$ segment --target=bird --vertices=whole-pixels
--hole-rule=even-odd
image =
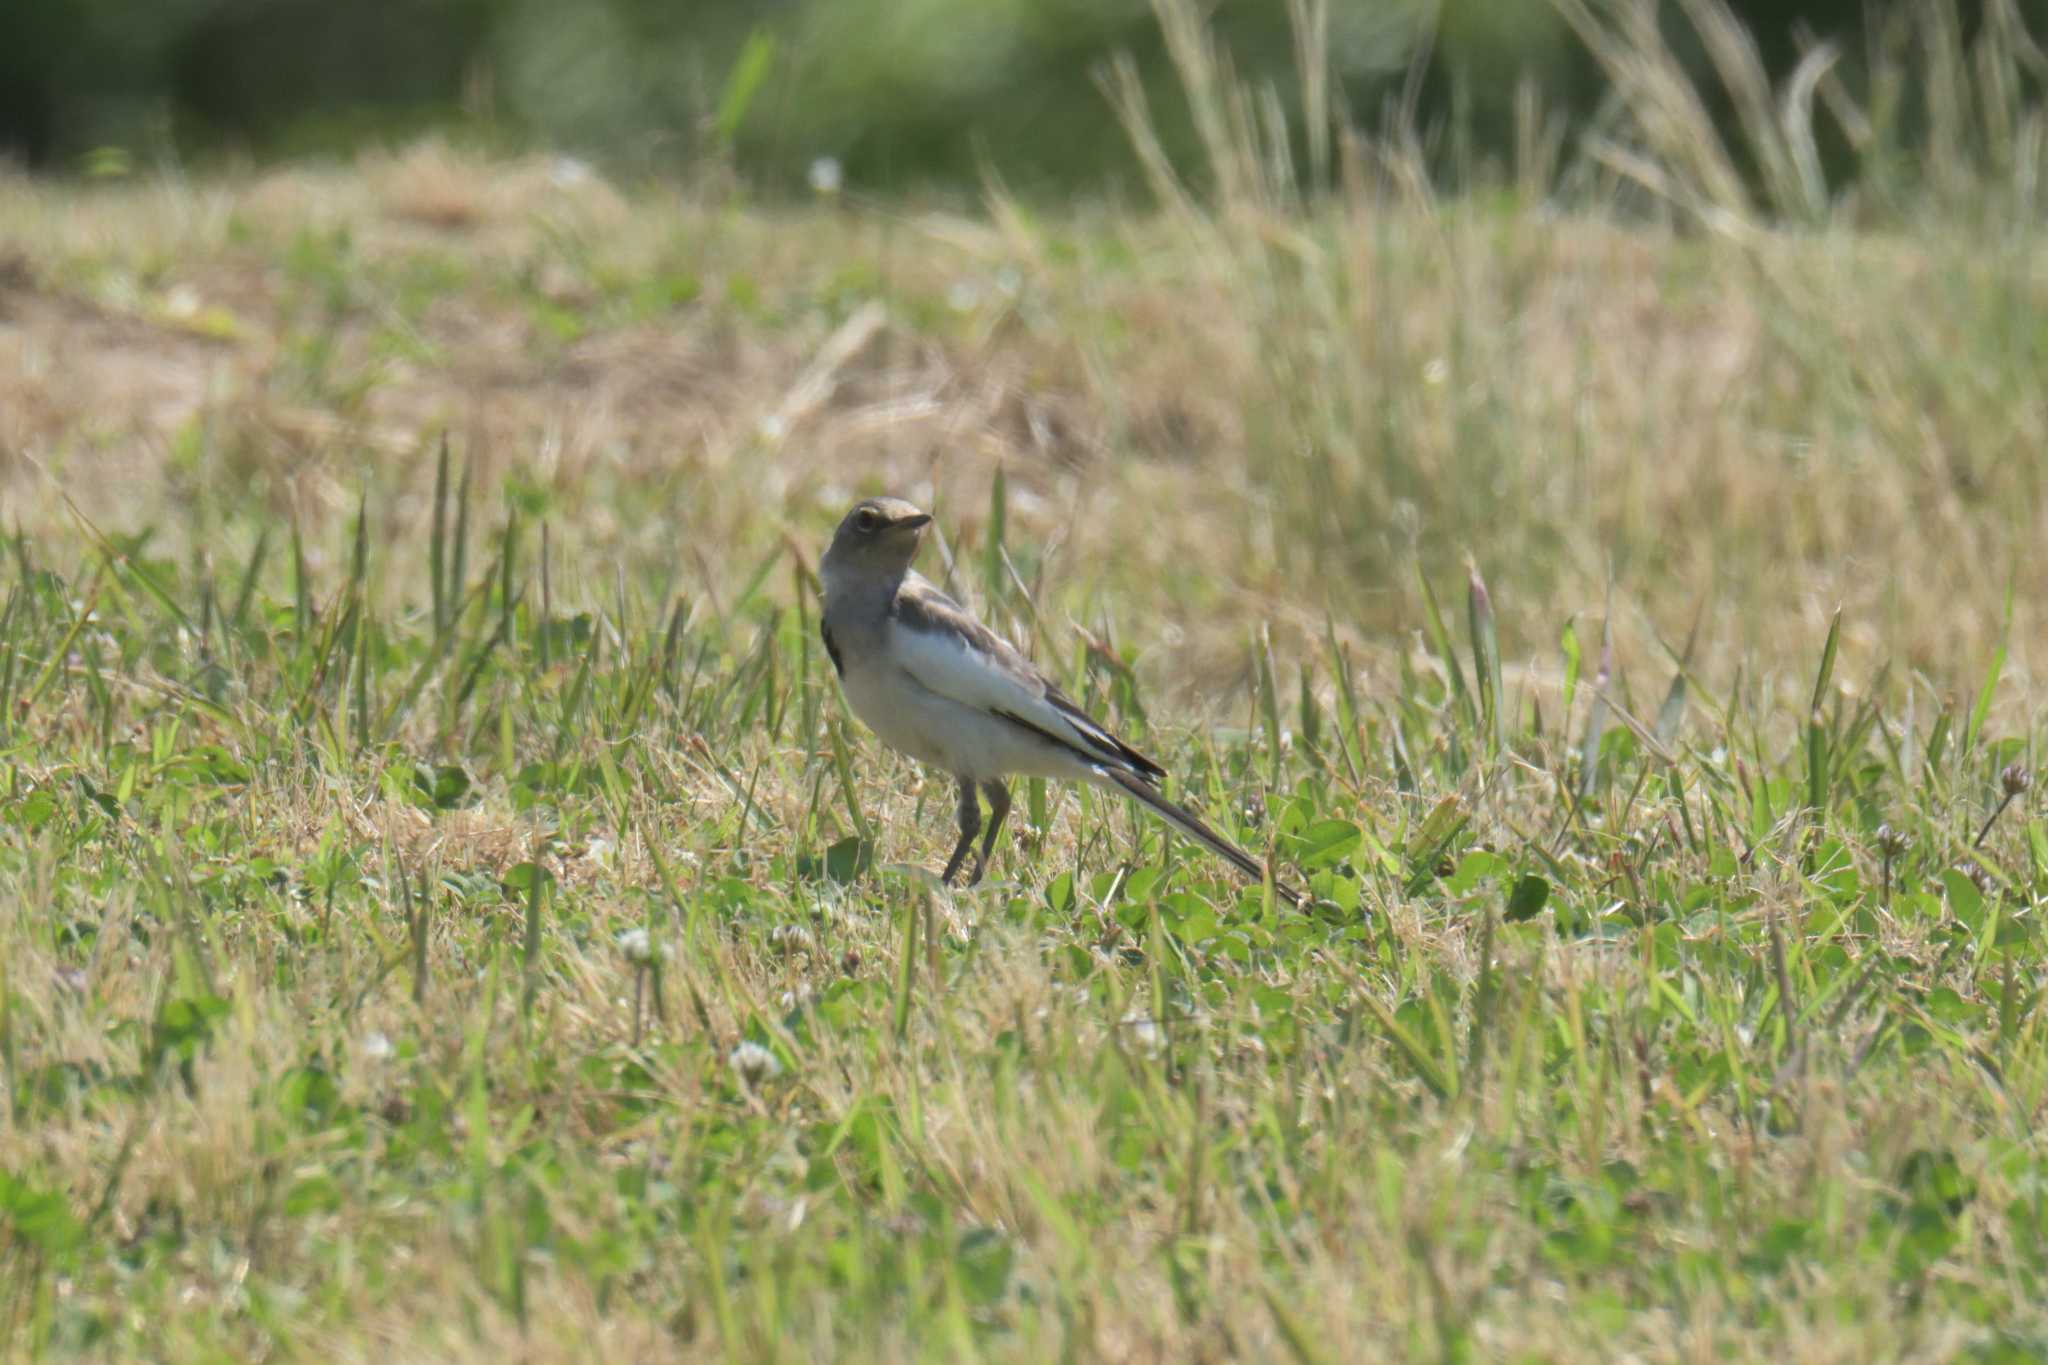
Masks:
[[[912,567],[933,517],[899,497],[870,497],[856,502],[842,519],[820,561],[822,641],[853,713],[888,746],[956,778],[958,838],[939,880],[949,885],[974,853],[966,885],[978,884],[1011,805],[1006,777],[1025,776],[1080,780],[1133,799],[1258,883],[1267,881],[1267,869],[1158,789],[1166,770],[1083,712],[1045,673]],[[1300,894],[1274,879],[1275,892],[1298,907]],[[982,821],[978,797],[987,797],[990,819]]]

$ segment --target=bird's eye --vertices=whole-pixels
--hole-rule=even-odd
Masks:
[[[880,519],[877,513],[871,508],[861,509],[855,520],[857,528],[864,532],[873,532],[879,524]]]

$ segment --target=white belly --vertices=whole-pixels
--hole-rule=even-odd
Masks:
[[[1056,777],[1087,777],[1092,768],[1069,750],[1049,743],[1016,724],[929,691],[900,670],[888,666],[848,667],[840,681],[852,710],[884,743],[903,753],[952,774],[978,782],[1013,775]]]

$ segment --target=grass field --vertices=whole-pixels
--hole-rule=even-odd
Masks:
[[[1243,175],[1160,211],[751,205],[719,186],[618,191],[574,163],[485,163],[433,145],[340,168],[83,185],[0,179],[0,751],[0,1347],[10,1357],[296,1358],[2037,1359],[2048,1352],[2048,951],[2033,911],[2048,885],[2034,663],[2048,581],[2048,274],[2026,199],[1911,196],[1794,231],[1708,204],[1628,218],[1523,191],[1439,201],[1394,173],[1303,208]],[[1298,915],[1100,794],[1030,787],[982,889],[946,892],[930,876],[951,842],[951,782],[885,752],[846,714],[815,633],[815,555],[851,497],[882,490],[934,508],[944,539],[924,565],[1176,772],[1180,796],[1315,893]]]

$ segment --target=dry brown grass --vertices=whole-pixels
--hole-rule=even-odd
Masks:
[[[665,192],[625,200],[593,180],[535,189],[534,171],[495,172],[433,146],[361,175],[287,172],[243,185],[67,191],[15,180],[4,191],[18,261],[0,305],[0,401],[10,504],[29,529],[53,522],[59,485],[111,528],[152,523],[156,509],[257,489],[269,507],[331,522],[370,487],[394,541],[417,540],[434,442],[448,431],[486,485],[511,472],[550,490],[566,546],[635,564],[670,561],[705,588],[786,530],[808,542],[851,491],[887,487],[941,503],[956,540],[976,538],[995,468],[1008,472],[1021,535],[1060,547],[1054,571],[1114,585],[1156,584],[1136,646],[1171,638],[1202,679],[1223,678],[1255,619],[1318,633],[1325,607],[1374,645],[1415,620],[1411,565],[1473,550],[1506,599],[1550,614],[1506,617],[1512,640],[1537,653],[1560,615],[1597,609],[1611,564],[1620,596],[1675,642],[1698,610],[1706,675],[1808,663],[1820,623],[1841,604],[1857,669],[1894,657],[1947,686],[1969,679],[1998,636],[2004,586],[2014,584],[2022,647],[2048,583],[2036,473],[2044,410],[2022,396],[2024,357],[1970,353],[1987,299],[2024,309],[2043,283],[2027,255],[1942,241],[1783,237],[1739,246],[1575,220],[1457,210],[1436,217],[1364,202],[1297,235],[1332,303],[1280,295],[1181,245],[1175,225],[1090,219],[990,233],[943,220],[843,211],[747,213]],[[1365,401],[1322,454],[1335,485],[1304,526],[1298,422],[1274,415],[1348,373]],[[293,242],[346,283],[331,315],[278,259]],[[700,291],[680,307],[637,317],[619,300],[637,286],[682,275]],[[424,213],[407,187],[445,178],[463,213]],[[849,347],[840,331],[867,298],[883,312]],[[1317,355],[1312,370],[1272,351],[1282,329]],[[328,357],[318,383],[294,369],[311,337]],[[406,270],[442,270],[447,287],[407,287]],[[573,319],[576,335],[551,334],[543,306]],[[199,446],[191,461],[165,458],[181,438]]]

